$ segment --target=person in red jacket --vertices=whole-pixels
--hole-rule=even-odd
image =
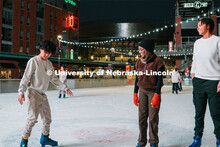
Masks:
[[[154,46],[154,42],[155,41],[151,40],[144,39],[139,42],[138,47],[141,57],[136,63],[135,67],[138,74],[136,77],[135,84],[133,99],[134,104],[139,107],[139,134],[138,143],[136,147],[145,147],[147,143],[147,138],[148,116],[149,118],[149,142],[151,147],[158,147],[159,139],[158,135],[158,131],[159,115],[158,116],[160,105],[160,100],[161,88],[163,85],[163,76],[161,75],[147,75],[152,72],[161,72],[165,71],[165,67],[163,61],[153,53]],[[139,92],[139,99],[138,96],[138,90]],[[140,74],[141,72],[146,74]]]

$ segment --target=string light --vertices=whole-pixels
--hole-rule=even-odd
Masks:
[[[108,50],[112,51],[114,53],[123,55],[121,54],[126,55],[132,56],[132,55],[131,53],[130,55],[126,53],[120,52],[116,52],[119,50],[121,51],[122,49],[114,49],[114,52],[111,48],[107,48],[103,47],[104,48],[92,46],[81,45],[81,47],[90,48],[95,48],[99,49]],[[132,54],[134,55],[136,56],[138,54]],[[122,50],[124,51],[126,51],[126,50]],[[116,50],[116,51],[115,52],[115,50]],[[129,50],[127,50],[127,51],[128,51]],[[134,52],[134,51],[133,50],[133,52]]]
[[[152,33],[153,33],[161,31],[163,31],[163,29],[165,29],[169,27],[171,27],[171,28],[175,26],[179,26],[177,25],[184,23],[181,21],[180,23],[176,23],[169,26],[165,25],[165,26],[155,30],[150,31],[135,35],[131,35],[131,36],[124,37],[117,39],[112,39],[104,41],[90,42],[70,42],[62,40],[60,41],[63,43],[75,45],[84,45],[88,44],[86,45],[93,44],[98,44],[102,43],[103,44],[112,42],[116,42],[124,40],[132,39],[133,38],[137,38],[141,36],[142,37],[143,35],[147,36],[145,35],[150,35],[152,31]],[[205,16],[204,17],[208,15],[205,13],[200,16],[197,16],[197,19],[193,17],[194,18],[188,18],[186,21],[187,24],[190,21],[198,21],[196,20],[200,19],[201,16]],[[218,12],[220,12],[220,11],[219,7],[218,9],[214,9]],[[211,11],[210,14],[213,14],[213,11]]]

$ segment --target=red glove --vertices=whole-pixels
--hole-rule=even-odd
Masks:
[[[160,94],[155,93],[152,99],[151,104],[154,108],[158,108],[160,100],[159,101],[160,97]]]
[[[138,102],[139,104],[137,93],[134,93],[133,96],[133,101],[136,106],[138,106]]]

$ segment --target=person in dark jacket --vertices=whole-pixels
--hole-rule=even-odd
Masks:
[[[140,133],[139,134],[138,143],[136,147],[145,147],[147,143],[147,136],[148,118],[149,116],[149,142],[151,147],[158,147],[159,139],[158,134],[158,130],[159,116],[158,116],[160,105],[161,98],[160,96],[161,92],[161,88],[163,84],[163,79],[162,75],[147,75],[153,72],[162,72],[166,69],[165,68],[163,61],[153,53],[154,46],[154,42],[155,41],[151,40],[144,39],[139,42],[138,47],[141,57],[136,63],[135,67],[138,74],[136,77],[135,84],[133,99],[134,104],[139,107],[139,129]],[[139,92],[139,99],[138,96],[138,90]],[[141,74],[139,73],[144,73],[146,74]],[[148,72],[148,74],[145,73]]]

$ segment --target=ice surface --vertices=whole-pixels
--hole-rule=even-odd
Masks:
[[[50,137],[67,147],[135,147],[137,143],[138,131],[138,109],[133,103],[133,86],[126,86],[122,87],[111,87],[82,89],[76,89],[72,90],[75,96],[64,99],[58,99],[58,91],[48,91],[47,93],[51,108],[52,114],[52,120]],[[186,147],[193,142],[194,114],[194,107],[192,101],[192,87],[183,87],[184,91],[177,95],[175,94],[171,94],[171,86],[164,86],[162,90],[162,102],[160,112],[159,137],[160,139],[159,147]],[[21,106],[17,100],[18,93],[2,93],[0,97],[0,147],[18,147],[20,143],[23,128],[26,121],[27,113],[27,108],[26,103]],[[205,129],[202,144],[203,147],[215,147],[215,137],[213,133],[213,124],[207,106],[207,111],[205,121]],[[29,139],[29,147],[39,147],[41,143],[39,143],[41,132],[41,120],[39,115],[38,123],[33,128],[31,137]]]

